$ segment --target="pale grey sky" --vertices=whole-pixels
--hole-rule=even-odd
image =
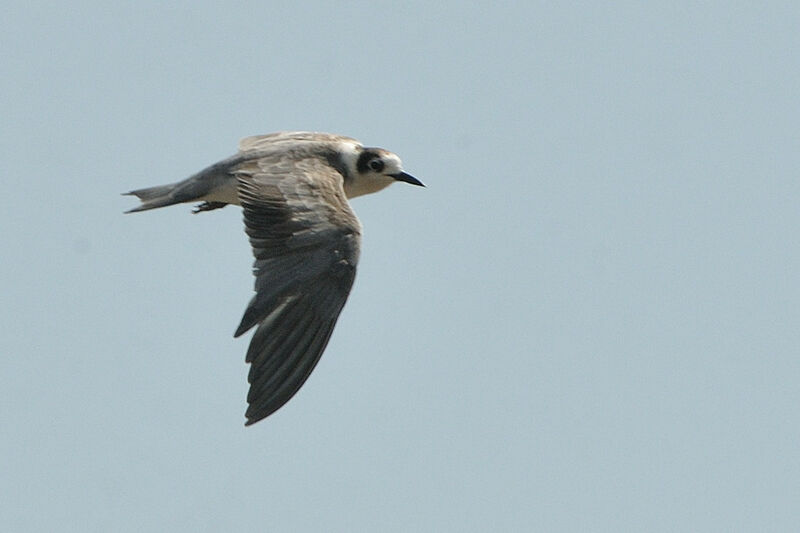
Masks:
[[[800,523],[800,239],[799,4],[661,3],[384,3],[68,3],[11,2],[0,21],[0,146],[6,195],[1,212],[0,311],[0,530],[12,531],[791,531]],[[353,293],[321,362],[299,394],[275,415],[244,429],[247,339],[231,338],[252,291],[251,255],[237,207],[193,216],[188,205],[123,216],[136,203],[119,192],[181,179],[234,152],[239,137],[284,129],[311,129],[345,134],[396,152],[427,189],[399,185],[352,202],[365,227],[362,258]]]

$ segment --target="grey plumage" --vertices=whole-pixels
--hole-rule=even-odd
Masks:
[[[143,203],[128,213],[186,202],[202,201],[194,212],[209,210],[232,204],[242,205],[246,230],[254,255],[255,294],[251,300],[235,333],[237,337],[256,326],[246,357],[250,363],[247,426],[275,412],[296,393],[311,373],[327,344],[354,280],[360,249],[361,227],[346,198],[377,191],[398,180],[422,186],[418,180],[403,172],[399,158],[390,152],[375,148],[365,148],[349,137],[314,132],[281,132],[242,139],[238,154],[219,162],[180,182],[132,191]]]
[[[214,164],[182,181],[171,184],[135,190],[123,194],[136,196],[142,201],[141,205],[125,212],[130,213],[187,202],[192,202],[204,199],[217,190],[230,186],[232,181],[231,170],[244,161],[249,157],[253,157],[257,154],[238,154]]]

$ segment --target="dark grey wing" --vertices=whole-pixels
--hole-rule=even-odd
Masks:
[[[319,360],[347,298],[354,279],[359,253],[361,228],[344,195],[341,175],[319,158],[291,156],[283,154],[248,161],[237,169],[238,189],[247,232],[255,257],[254,269],[256,294],[252,299],[235,334],[239,336],[257,324],[245,361],[250,362],[247,426],[263,419],[284,405],[302,386]]]

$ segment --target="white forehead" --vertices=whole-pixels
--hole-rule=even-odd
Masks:
[[[384,163],[385,167],[384,174],[388,174],[402,170],[402,163],[400,158],[395,154],[387,150],[374,148],[371,148],[370,151],[376,152]]]
[[[382,158],[387,165],[391,166],[395,166],[398,170],[402,168],[402,162],[400,158],[395,154],[391,152],[385,151],[387,152],[382,153]]]

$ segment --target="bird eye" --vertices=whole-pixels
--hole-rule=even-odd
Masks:
[[[369,162],[369,168],[373,171],[377,172],[381,172],[384,168],[384,164],[382,160],[378,159],[374,159]]]

